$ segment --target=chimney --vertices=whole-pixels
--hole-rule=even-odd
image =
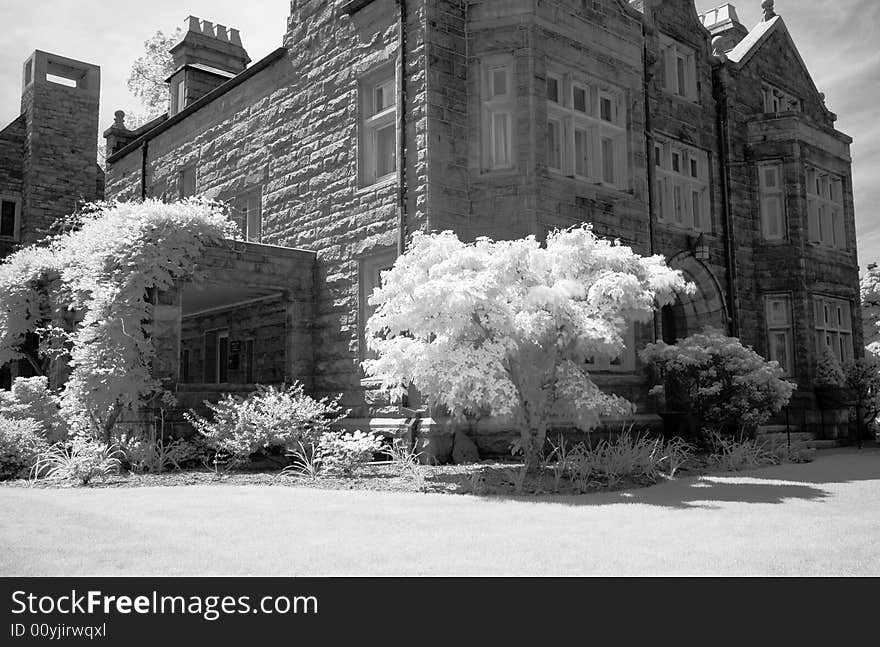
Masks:
[[[185,20],[185,36],[170,50],[174,63],[175,71],[167,80],[171,88],[171,104],[169,114],[174,115],[212,90],[245,70],[251,60],[242,45],[238,30],[190,16]]]
[[[700,18],[705,28],[709,30],[712,37],[712,42],[717,54],[729,52],[748,34],[748,29],[740,23],[734,6],[730,4],[724,4],[701,15]]]

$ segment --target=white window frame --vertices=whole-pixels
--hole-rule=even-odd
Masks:
[[[545,132],[546,164],[549,171],[586,182],[616,189],[625,189],[628,182],[627,165],[627,142],[626,119],[622,90],[606,86],[597,81],[578,75],[555,70],[547,72],[547,78],[557,80],[559,102],[553,101],[547,96],[547,124]],[[551,140],[551,123],[557,124],[559,136],[558,165],[553,154],[555,148]],[[584,110],[575,108],[575,92],[584,92]],[[602,111],[603,102],[608,102],[611,114],[605,115]],[[577,140],[580,134],[582,159],[578,160]],[[609,151],[612,157],[609,177],[606,157]],[[604,145],[605,141],[612,141],[610,150]]]
[[[388,181],[396,177],[398,161],[399,135],[397,131],[398,85],[394,69],[385,64],[381,69],[372,72],[364,76],[358,84],[360,118],[359,139],[360,184],[364,187]],[[380,172],[378,134],[388,128],[392,128],[394,132],[394,143],[392,149],[392,159],[391,170],[384,173]],[[377,91],[382,88],[391,90],[392,103],[376,107]]]
[[[258,186],[245,191],[231,202],[230,218],[238,225],[243,240],[256,243],[262,243],[262,186]]]
[[[809,242],[842,250],[848,250],[848,243],[846,231],[845,208],[843,197],[843,178],[839,176],[809,165],[806,169],[806,186]]]
[[[785,376],[794,376],[796,367],[796,359],[794,355],[794,332],[791,295],[787,293],[765,295],[765,311],[768,355],[767,359],[777,362],[783,370]],[[780,349],[780,337],[781,335],[783,348]],[[789,361],[779,361],[785,358]]]
[[[175,82],[172,91],[172,105],[171,114],[172,116],[182,111],[186,106],[186,79],[183,73],[181,74],[181,78]]]
[[[654,144],[655,184],[654,189],[655,211],[660,222],[692,231],[711,233],[713,229],[713,223],[709,185],[709,156],[707,152],[672,139],[655,136]],[[696,163],[696,175],[692,172]]]
[[[514,61],[513,56],[489,56],[481,64],[482,127],[483,169],[487,171],[509,170],[515,168],[515,159],[516,143],[514,139],[514,129],[516,113],[516,93],[514,85]],[[496,92],[495,75],[501,73],[505,80],[504,92]],[[503,122],[503,136],[499,138],[498,122]]]
[[[828,346],[842,364],[853,360],[854,354],[852,323],[852,309],[851,302],[840,298],[821,295],[814,295],[814,308],[817,357],[821,357],[823,349]]]
[[[765,114],[775,114],[789,112],[802,112],[802,103],[800,99],[794,95],[766,82],[765,81],[762,85],[762,92],[763,110]]]
[[[757,164],[762,236],[764,240],[773,241],[779,241],[786,240],[788,236],[784,167],[780,160]],[[774,224],[772,205],[777,205],[777,220]],[[767,180],[770,175],[776,179],[772,183]]]
[[[17,242],[20,240],[21,230],[21,198],[15,196],[2,194],[4,195],[0,195],[0,201],[14,204],[13,236],[0,236],[0,240]]]
[[[690,102],[699,102],[699,97],[696,68],[696,53],[694,49],[676,41],[670,37],[660,34],[660,40],[662,67],[661,86],[665,93]]]

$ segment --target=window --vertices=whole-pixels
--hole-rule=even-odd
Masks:
[[[393,73],[383,75],[374,75],[360,83],[360,105],[362,117],[360,134],[361,160],[361,184],[367,186],[391,177],[396,170],[397,138],[396,110],[397,106],[396,85]]]
[[[808,230],[810,242],[840,249],[848,249],[844,217],[843,186],[842,178],[814,168],[808,168],[806,172],[806,180],[808,215]]]
[[[172,95],[171,116],[180,112],[186,107],[186,87],[185,78],[182,74],[181,77],[173,86]]]
[[[817,353],[820,358],[824,348],[829,347],[841,363],[852,361],[853,357],[853,345],[850,302],[844,300],[830,297],[818,296],[814,298],[815,309]]]
[[[232,201],[230,217],[238,226],[244,240],[259,243],[262,239],[262,187],[257,187]]]
[[[229,363],[229,330],[214,330],[205,332],[204,341],[204,380],[205,384],[228,383],[229,379],[228,373]]]
[[[790,296],[786,295],[768,295],[765,299],[765,311],[767,324],[768,346],[768,359],[777,362],[784,371],[784,375],[791,377],[794,373],[793,334]]]
[[[708,153],[672,140],[657,138],[654,145],[655,182],[654,197],[657,216],[658,220],[691,230],[712,232],[712,225],[710,211],[709,188],[708,176],[709,172]]]
[[[635,370],[636,366],[636,329],[635,324],[631,324],[624,335],[624,349],[618,357],[612,358],[597,356],[589,358],[586,363],[586,367],[588,371],[599,372],[631,372]]]
[[[597,184],[623,189],[626,181],[626,140],[625,119],[621,93],[571,74],[551,73],[547,74],[548,112],[546,136],[547,142],[547,165],[550,170]]]
[[[762,88],[763,104],[764,113],[802,112],[802,105],[800,99],[789,93],[767,83],[764,83]]]
[[[0,197],[0,238],[18,241],[20,234],[20,199],[9,197]]]
[[[663,72],[660,78],[663,90],[667,93],[696,103],[699,99],[696,70],[696,59],[694,50],[661,34],[660,39]]]
[[[365,326],[367,321],[377,308],[369,303],[369,299],[375,288],[381,286],[382,280],[382,273],[392,268],[396,259],[396,250],[388,250],[360,260],[360,274],[359,278],[360,288],[360,304],[359,309],[360,319],[359,330],[360,352],[361,360],[376,356],[367,350],[365,340]]]
[[[785,201],[782,169],[782,165],[778,163],[758,165],[761,218],[763,236],[765,240],[782,240],[786,238],[785,213]]]
[[[513,139],[513,128],[515,112],[515,97],[513,83],[513,61],[509,57],[497,58],[487,59],[483,65],[483,145],[483,167],[487,170],[509,169],[513,167],[514,154]]]
[[[197,178],[196,177],[196,169],[193,165],[180,170],[178,177],[178,191],[180,199],[182,199],[196,195]]]

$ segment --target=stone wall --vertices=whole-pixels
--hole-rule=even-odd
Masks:
[[[21,116],[0,131],[0,195],[7,197],[21,198],[23,186],[23,159],[25,135],[25,118]],[[12,252],[16,246],[14,241],[6,239],[0,239],[0,260]]]

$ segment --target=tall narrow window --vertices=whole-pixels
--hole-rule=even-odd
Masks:
[[[808,168],[806,172],[806,179],[809,237],[811,242],[840,249],[848,249],[846,234],[842,178],[814,168]]]
[[[767,325],[768,345],[768,359],[778,362],[785,375],[790,376],[794,374],[793,340],[791,306],[790,296],[786,295],[768,295],[765,300],[765,309]]]
[[[693,49],[666,36],[661,34],[660,39],[662,62],[663,69],[660,77],[662,86],[665,92],[688,101],[697,102],[699,98],[698,91],[696,69],[696,57]]]
[[[186,106],[186,86],[185,79],[182,75],[181,77],[174,86],[172,100],[172,115],[181,112]]]
[[[394,77],[374,74],[361,82],[360,89],[360,99],[362,119],[360,132],[361,162],[361,184],[367,186],[391,177],[396,170],[397,137],[396,116],[396,86]]]
[[[482,91],[483,95],[483,165],[486,170],[508,169],[513,167],[514,161],[513,131],[515,111],[515,96],[513,78],[513,60],[507,57],[488,59],[483,65]]]
[[[825,347],[830,348],[840,362],[844,363],[852,360],[854,351],[852,329],[850,301],[831,297],[817,296],[814,300],[815,308],[817,353],[820,358]]]
[[[20,227],[20,200],[4,197],[0,199],[0,238],[14,240],[18,240]]]
[[[763,237],[767,240],[781,240],[786,238],[784,190],[782,180],[782,164],[765,164],[758,167],[760,194],[761,214]]]
[[[258,187],[249,191],[232,201],[231,218],[238,226],[244,240],[258,243],[262,241],[262,187]]]
[[[178,192],[181,199],[193,196],[196,194],[197,183],[196,170],[195,166],[189,166],[184,168],[179,172],[178,179]]]
[[[382,276],[384,272],[392,268],[396,259],[396,251],[389,250],[361,260],[359,270],[359,285],[360,289],[359,308],[359,336],[360,356],[361,360],[375,357],[375,353],[368,351],[366,345],[365,330],[366,322],[375,312],[376,306],[370,303],[370,299],[375,289],[382,285]]]
[[[561,124],[559,121],[549,120],[547,128],[547,151],[548,159],[547,163],[549,168],[557,170],[562,170],[561,135]]]
[[[179,372],[181,383],[190,383],[190,349],[182,349],[181,352]]]

